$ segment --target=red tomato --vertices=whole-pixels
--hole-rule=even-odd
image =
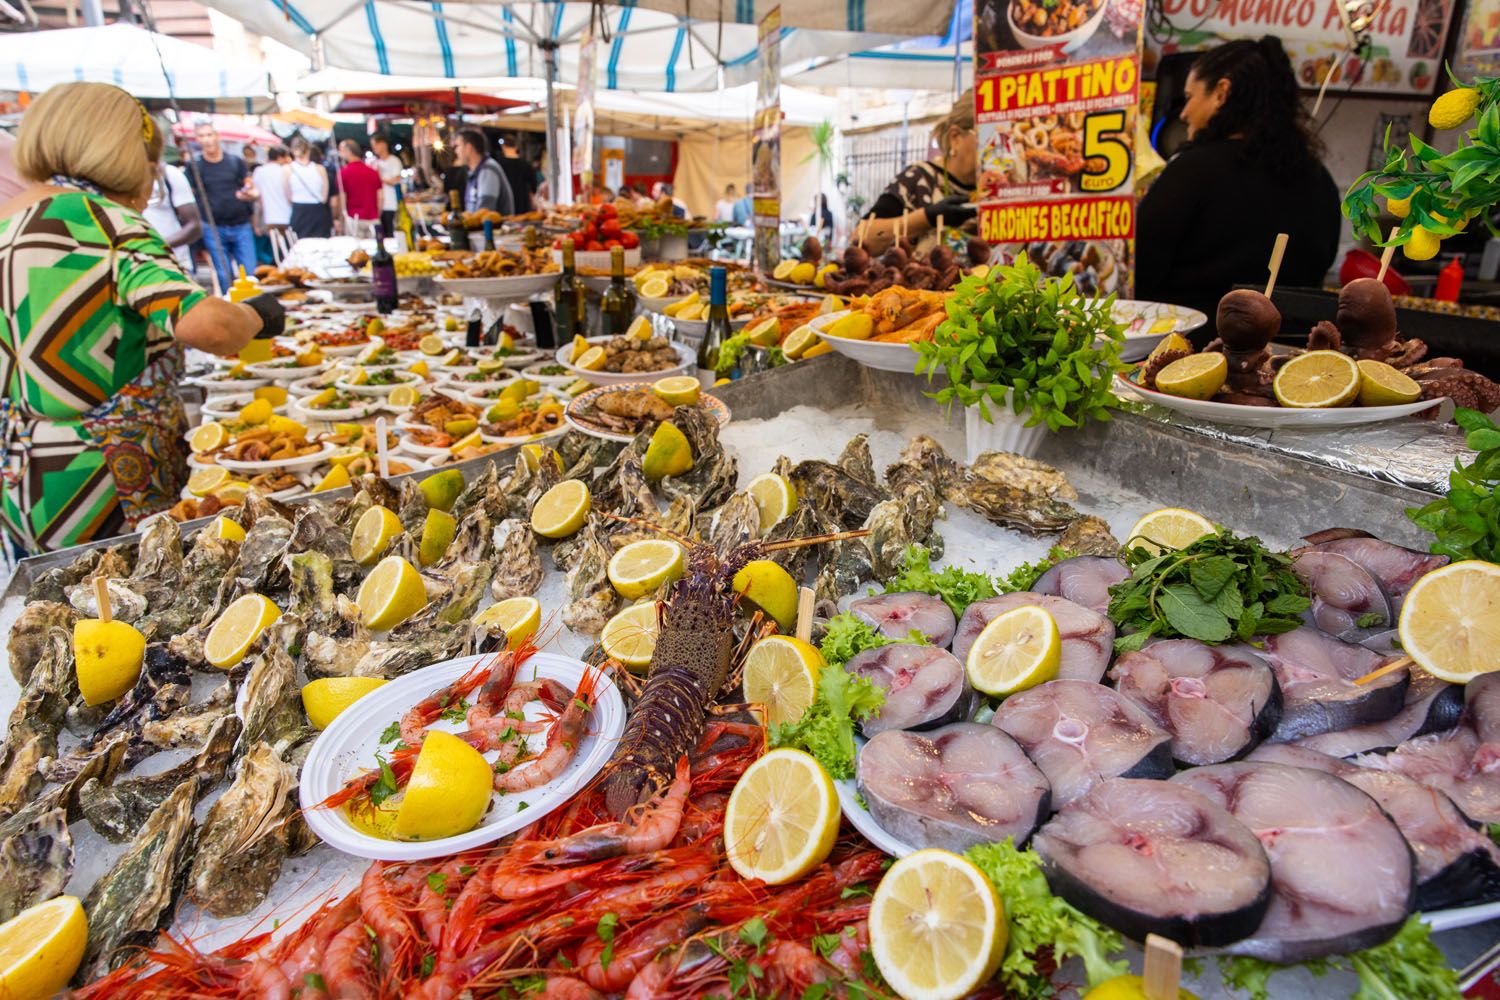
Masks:
[[[620,240],[616,239],[609,239],[604,245],[606,249],[611,249],[618,247],[624,247]]]
[[[590,252],[597,252],[602,251],[606,248],[596,240],[591,240],[585,245],[584,250]]]
[[[627,230],[622,232],[620,240],[623,247],[627,249],[633,249],[639,247],[640,243],[640,239],[636,233],[632,231]]]
[[[600,206],[599,211],[600,217],[610,219],[616,218],[618,214],[616,207],[612,203],[607,203]]]
[[[617,220],[609,220],[601,225],[600,230],[601,235],[606,239],[611,239],[620,240],[622,233],[622,229]]]

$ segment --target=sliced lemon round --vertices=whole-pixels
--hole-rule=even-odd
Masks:
[[[384,552],[392,539],[404,530],[399,518],[387,508],[378,505],[370,508],[360,516],[351,535],[351,553],[356,562],[366,566],[374,564]]]
[[[1130,530],[1124,543],[1126,547],[1142,548],[1156,556],[1165,550],[1180,550],[1201,538],[1217,531],[1216,526],[1201,515],[1183,508],[1163,508],[1142,516]]]
[[[431,840],[458,835],[475,828],[491,803],[494,772],[482,755],[464,740],[442,730],[429,730],[425,738],[395,818],[394,835],[402,840]]]
[[[237,542],[242,542],[245,537],[245,529],[236,522],[227,517],[221,515],[212,522],[207,530],[219,539]]]
[[[425,567],[441,561],[456,534],[457,526],[456,519],[449,513],[432,507],[427,512],[419,544],[419,562]]]
[[[210,421],[199,426],[192,431],[188,439],[190,450],[196,454],[212,451],[223,446],[229,439],[228,431],[218,421]]]
[[[654,601],[628,606],[612,617],[601,630],[600,643],[606,654],[635,672],[640,672],[650,665],[659,632],[658,612]]]
[[[85,953],[88,932],[86,915],[78,897],[64,895],[33,905],[0,926],[0,995],[17,1000],[44,1000],[63,990],[76,971]]]
[[[1361,406],[1399,405],[1414,402],[1421,398],[1422,388],[1416,381],[1389,364],[1368,359],[1357,362],[1360,378],[1358,402]]]
[[[732,589],[773,619],[784,632],[792,631],[796,624],[798,605],[798,585],[788,571],[771,559],[751,560],[733,575]]]
[[[768,725],[776,725],[798,721],[815,700],[819,676],[826,665],[823,657],[816,647],[790,636],[770,635],[756,642],[747,655],[744,667],[743,692],[744,702],[765,705]]]
[[[999,615],[985,627],[970,649],[965,667],[971,686],[987,695],[1004,697],[1056,678],[1060,667],[1061,639],[1057,623],[1045,609],[1034,606],[1021,606]]]
[[[788,280],[793,271],[797,266],[799,262],[792,259],[786,259],[778,262],[773,269],[773,279],[783,281]]]
[[[1463,684],[1477,676],[1500,669],[1500,565],[1477,560],[1465,560],[1437,569],[1420,578],[1405,597],[1398,624],[1402,649],[1424,670],[1443,681]]]
[[[580,356],[575,363],[576,367],[586,371],[597,371],[603,369],[606,363],[606,356],[602,347],[592,346]]]
[[[643,297],[659,299],[666,297],[670,290],[670,282],[666,277],[659,275],[654,275],[638,285],[640,293]]]
[[[1356,399],[1360,386],[1360,373],[1354,359],[1336,350],[1311,351],[1293,358],[1281,367],[1274,379],[1273,388],[1278,401],[1286,408],[1330,408],[1348,405]]]
[[[420,398],[420,393],[415,386],[407,384],[394,387],[387,397],[390,406],[407,407],[415,405]]]
[[[216,668],[227,669],[238,664],[265,629],[281,617],[281,610],[269,599],[257,592],[240,597],[226,608],[210,629],[204,644],[204,658]]]
[[[1227,358],[1222,353],[1211,352],[1190,355],[1167,364],[1155,377],[1155,386],[1159,391],[1175,396],[1200,400],[1210,399],[1221,389],[1227,378],[1228,371]]]
[[[334,464],[327,474],[314,486],[311,492],[316,493],[330,491],[351,485],[351,478],[345,464]]]
[[[370,677],[327,677],[314,680],[303,686],[301,693],[304,709],[310,723],[318,730],[326,729],[336,717],[356,701],[377,688],[387,683],[385,679]]]
[[[552,487],[537,501],[531,513],[531,526],[533,531],[544,538],[557,539],[570,536],[578,531],[586,521],[590,510],[591,498],[586,484],[579,480],[566,480]]]
[[[726,855],[732,867],[744,878],[759,879],[769,884],[781,884],[802,877],[827,859],[837,838],[841,812],[833,782],[816,759],[802,751],[783,747],[766,753],[746,770],[734,787],[726,809],[723,836]]]
[[[819,338],[816,332],[811,326],[803,325],[793,330],[785,339],[782,345],[783,353],[789,358],[795,359],[801,357],[805,351],[819,343]]]
[[[73,647],[76,675],[81,695],[88,706],[99,705],[120,697],[134,686],[141,673],[146,643],[144,635],[131,625],[118,619],[107,621],[91,618],[76,621],[73,626]]]
[[[426,334],[419,341],[418,346],[421,353],[430,356],[436,356],[444,354],[448,348],[440,335],[434,334]]]
[[[360,608],[364,625],[373,631],[386,631],[407,620],[426,605],[426,593],[420,574],[406,559],[392,554],[379,562],[362,583],[357,593],[355,602]]]
[[[701,386],[697,378],[692,376],[670,376],[658,380],[652,384],[653,392],[660,398],[673,406],[684,405],[695,405],[701,397]]]
[[[195,469],[189,477],[187,484],[188,493],[196,497],[205,497],[209,495],[232,478],[232,474],[226,469],[220,466],[216,465]]]
[[[607,567],[607,576],[616,591],[628,599],[636,599],[652,592],[665,583],[678,579],[684,571],[684,554],[680,545],[672,541],[661,539],[642,539],[625,545],[610,560]]]
[[[694,461],[691,444],[683,432],[670,421],[662,421],[653,433],[642,460],[642,471],[649,480],[656,481],[668,476],[679,475],[691,470]]]
[[[955,853],[924,848],[896,862],[884,875],[872,899],[869,915],[870,945],[879,971],[894,990],[906,1000],[958,1000],[995,975],[1003,958],[1009,934],[1002,902],[993,885],[973,863]]]
[[[760,516],[760,531],[763,536],[778,523],[795,511],[798,501],[796,491],[792,483],[785,476],[768,472],[754,478],[746,488],[755,503]]]
[[[486,609],[474,618],[474,624],[498,629],[505,634],[508,649],[515,649],[537,632],[541,623],[541,604],[532,596],[517,596],[499,602]]]

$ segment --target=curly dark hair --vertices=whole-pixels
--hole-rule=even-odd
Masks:
[[[1189,74],[1210,89],[1226,77],[1230,83],[1228,97],[1214,116],[1193,139],[1197,143],[1236,137],[1243,139],[1246,156],[1282,176],[1300,173],[1309,159],[1321,159],[1322,145],[1311,129],[1301,102],[1297,80],[1279,38],[1267,35],[1258,41],[1236,40],[1203,52],[1194,62]]]

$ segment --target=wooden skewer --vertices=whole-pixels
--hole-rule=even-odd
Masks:
[[[941,214],[937,218],[937,222],[936,233],[938,245],[942,245],[943,240],[944,218]]]
[[[1409,656],[1403,656],[1372,671],[1354,680],[1353,683],[1358,686],[1363,686],[1391,673],[1414,665],[1413,659]]]
[[[112,621],[112,615],[109,594],[107,588],[107,580],[102,574],[94,578],[94,586],[99,620],[106,623]]]
[[[1392,242],[1385,247],[1381,257],[1380,267],[1376,279],[1379,282],[1383,282],[1397,246]],[[1396,237],[1399,231],[1399,225],[1392,228],[1389,239],[1393,241]]]
[[[387,443],[387,426],[385,416],[377,417],[375,425],[375,431],[377,438],[378,467],[381,479],[389,479],[389,459]]]
[[[814,591],[808,587],[800,587],[799,596],[795,637],[804,642],[810,642],[813,621]]]
[[[863,224],[856,227],[856,246],[861,249],[863,249],[863,243],[866,232],[868,228],[868,224]]]
[[[1269,264],[1269,279],[1265,288],[1264,295],[1269,299],[1274,289],[1289,237],[1287,233],[1279,233],[1276,238]]]
[[[1182,967],[1183,949],[1177,943],[1155,934],[1148,934],[1146,941],[1143,983],[1145,996],[1150,1000],[1177,1000]]]

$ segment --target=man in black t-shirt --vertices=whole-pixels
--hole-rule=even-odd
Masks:
[[[244,160],[223,150],[219,134],[211,122],[197,124],[194,134],[202,152],[193,162],[202,187],[197,192],[204,233],[203,239],[209,251],[218,280],[220,294],[227,293],[241,266],[251,275],[258,264],[251,220],[258,195],[251,181]]]

